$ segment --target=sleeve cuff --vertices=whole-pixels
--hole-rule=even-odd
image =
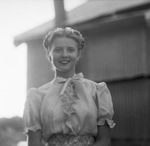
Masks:
[[[106,121],[107,123],[108,124],[110,128],[114,128],[115,124],[114,121],[106,118],[101,119],[99,120],[97,125],[104,125],[105,123]]]
[[[41,127],[40,125],[33,125],[35,126],[26,127],[24,131],[24,134],[28,134],[29,130],[33,131],[34,132],[42,128]]]

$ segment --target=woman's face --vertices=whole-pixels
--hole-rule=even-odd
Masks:
[[[74,74],[75,72],[75,67],[79,59],[80,55],[79,51],[78,50],[78,45],[76,41],[70,38],[63,37],[59,37],[55,39],[51,47],[51,49],[49,54],[51,58],[51,60],[56,69],[57,74],[59,71],[59,73],[61,72],[65,73]]]

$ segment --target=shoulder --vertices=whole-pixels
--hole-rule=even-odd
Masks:
[[[39,100],[38,99],[40,100],[44,97],[51,85],[51,82],[49,82],[37,88],[35,88],[33,87],[28,89],[27,92],[27,98]]]
[[[83,83],[87,84],[88,85],[96,85],[96,82],[93,81],[89,79],[85,78],[83,78]]]
[[[107,87],[107,84],[104,82],[102,82],[98,83],[89,79],[85,78],[84,77],[83,81],[87,86],[98,89],[98,90],[102,90],[100,89]]]
[[[52,81],[49,82],[43,85],[38,88],[38,91],[42,92],[47,91],[50,87],[52,83]]]
[[[106,92],[104,91],[108,91],[108,90],[107,86],[105,82],[102,82],[98,83],[92,80],[85,78],[84,78],[82,82],[82,83],[84,86],[86,91],[91,95],[92,95],[92,96],[94,99],[94,101],[97,96],[98,95],[102,95],[102,93]]]
[[[97,90],[107,89],[107,84],[105,82],[101,82],[96,84]]]

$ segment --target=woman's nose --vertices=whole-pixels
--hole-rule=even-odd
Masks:
[[[64,57],[68,56],[68,54],[67,50],[64,50],[63,52],[63,56],[66,56]]]

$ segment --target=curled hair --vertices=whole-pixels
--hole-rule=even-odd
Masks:
[[[43,45],[47,53],[49,53],[49,52],[51,48],[52,44],[57,37],[64,37],[71,38],[77,42],[78,46],[78,50],[82,51],[83,50],[85,45],[85,41],[80,32],[69,27],[64,27],[66,28],[57,28],[52,30],[48,33],[43,41]]]

